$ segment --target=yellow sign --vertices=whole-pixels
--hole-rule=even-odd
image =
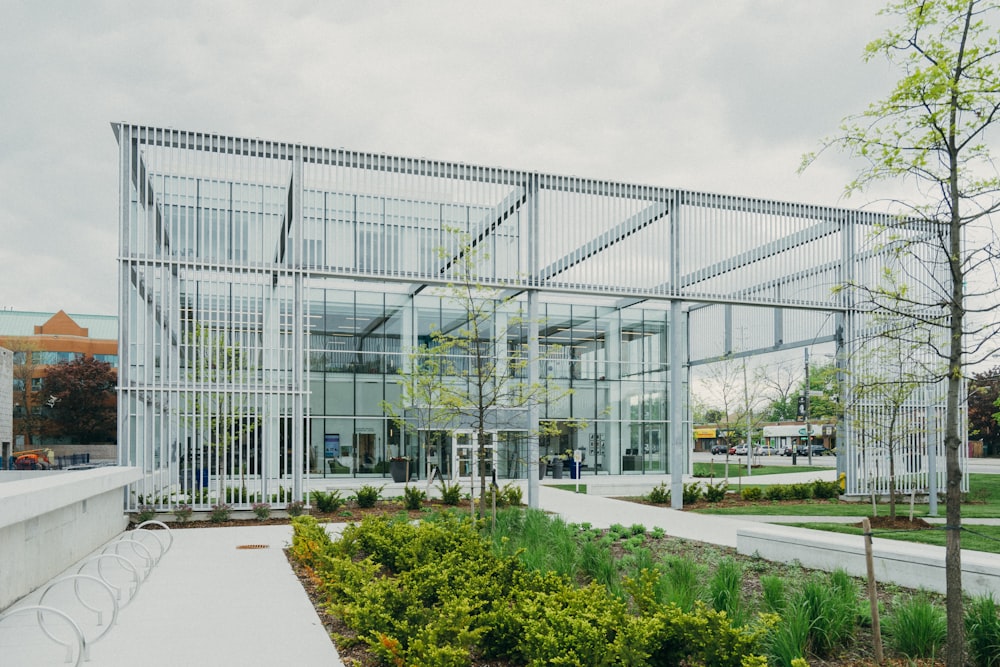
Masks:
[[[717,428],[694,428],[694,439],[711,439],[717,437]]]

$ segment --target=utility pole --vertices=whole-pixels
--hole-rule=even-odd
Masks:
[[[747,432],[746,436],[747,454],[747,472],[748,476],[752,476],[752,464],[753,450],[751,437],[752,433],[751,429],[752,427],[748,387],[747,383],[746,362],[745,356],[743,359],[743,373],[744,403],[746,411],[746,424]]]
[[[807,346],[804,351],[805,385],[805,407],[804,420],[808,460],[808,465],[812,465],[811,433],[809,420],[810,386],[809,359],[809,351]]]

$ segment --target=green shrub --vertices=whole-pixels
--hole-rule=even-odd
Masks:
[[[367,517],[360,525],[348,526],[334,543],[311,516],[294,519],[291,556],[311,569],[328,606],[386,664],[458,666],[493,661],[509,664],[623,665],[684,664],[726,667],[762,667],[762,637],[775,624],[775,616],[764,616],[743,627],[735,627],[727,616],[697,604],[692,612],[659,606],[670,567],[653,563],[651,552],[640,547],[626,558],[633,575],[626,594],[595,583],[579,588],[580,566],[571,568],[572,578],[555,574],[545,562],[541,573],[527,569],[520,559],[531,557],[523,545],[528,539],[544,543],[554,563],[565,559],[560,543],[584,540],[580,550],[599,576],[613,582],[619,577],[613,556],[589,533],[538,512],[510,509],[498,513],[496,530],[489,542],[463,513],[440,513],[416,524],[384,517]],[[688,567],[695,585],[704,569],[677,558],[678,568]],[[632,531],[620,526],[623,536]]]
[[[812,483],[795,483],[787,486],[787,494],[790,499],[803,500],[812,499],[814,487]]]
[[[903,655],[911,659],[935,657],[944,645],[946,638],[947,623],[944,609],[936,605],[925,595],[915,595],[896,602],[893,606],[892,612],[884,619],[882,627],[887,633],[890,645]]]
[[[358,489],[355,496],[358,507],[363,508],[369,508],[374,507],[377,502],[381,497],[381,493],[384,488],[366,484]]]
[[[714,484],[710,483],[706,483],[703,495],[704,495],[705,500],[711,503],[716,503],[721,501],[725,498],[728,488],[728,480],[722,480]]]
[[[965,616],[965,625],[969,656],[976,667],[1000,667],[1000,608],[992,594],[975,597],[967,606]]]
[[[296,516],[292,520],[293,533],[290,552],[293,558],[303,565],[314,569],[320,562],[320,556],[329,549],[332,544],[331,540],[324,527],[318,523],[314,517],[308,516]]]
[[[211,510],[209,520],[214,523],[222,523],[229,520],[233,508],[228,503],[217,503],[211,507]]]
[[[839,497],[839,485],[837,481],[826,481],[817,479],[812,482],[813,488],[813,497],[817,499],[825,500]]]
[[[745,501],[752,502],[761,500],[763,493],[761,487],[755,486],[748,486],[742,488],[740,491],[741,498]]]
[[[140,504],[135,518],[137,523],[142,523],[154,519],[157,513],[155,506],[147,504]]]
[[[323,492],[318,490],[313,490],[310,494],[311,501],[321,513],[334,513],[345,504],[346,500],[342,496],[340,490],[332,490],[327,492]]]
[[[661,483],[655,487],[647,494],[646,499],[649,502],[655,504],[669,504],[670,502],[671,493],[666,483]]]
[[[415,486],[406,486],[404,489],[404,505],[407,510],[419,510],[423,501],[426,499],[426,493]]]
[[[286,512],[291,517],[300,517],[305,511],[305,502],[296,499],[295,501],[291,501],[286,504]]]
[[[690,505],[699,501],[703,494],[702,487],[700,482],[693,482],[688,484],[684,484],[682,488],[682,501],[684,505]]]
[[[265,520],[269,518],[271,511],[271,507],[269,503],[258,502],[252,505],[252,509],[256,517],[261,520]]]
[[[774,501],[786,500],[791,496],[788,487],[778,484],[776,485],[770,485],[765,488],[764,495],[766,499]]]
[[[767,667],[766,658],[759,654],[764,650],[763,640],[779,621],[776,615],[762,615],[754,624],[741,627],[735,627],[725,613],[706,608],[702,602],[697,602],[693,612],[684,612],[674,607],[668,607],[657,612],[654,617],[660,621],[660,632],[652,632],[652,648],[649,664],[662,665],[711,665],[719,667]]]
[[[517,601],[516,610],[522,624],[522,632],[517,644],[517,654],[524,663],[540,665],[562,664],[575,665],[598,665],[611,663],[614,638],[628,616],[624,603],[609,596],[602,586],[592,585],[582,588],[565,585],[554,591],[543,591]]]
[[[523,492],[520,486],[511,482],[509,482],[501,488],[498,500],[503,501],[497,503],[503,506],[519,506],[523,504]]]
[[[445,505],[456,506],[461,502],[462,494],[461,485],[457,482],[453,484],[449,484],[442,480],[439,486],[442,501]]]
[[[190,504],[181,504],[174,507],[173,513],[177,522],[182,523],[189,521],[193,513],[193,510]]]

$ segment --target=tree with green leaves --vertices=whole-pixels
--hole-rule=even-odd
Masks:
[[[41,364],[40,360],[41,349],[37,341],[29,337],[18,337],[7,340],[3,345],[14,353],[13,363],[14,401],[18,408],[15,412],[15,417],[19,417],[18,430],[25,435],[24,449],[29,448],[33,445],[40,444],[44,429],[44,417],[41,408],[43,402],[37,394],[35,387],[35,381],[40,375]]]
[[[857,176],[847,187],[848,194],[860,192],[880,181],[897,181],[915,187],[916,194],[898,203],[899,221],[878,233],[901,253],[918,253],[912,242],[925,244],[919,251],[944,266],[945,281],[900,275],[894,287],[854,284],[849,286],[875,309],[939,327],[943,332],[924,343],[945,362],[946,398],[945,431],[947,474],[947,514],[946,575],[948,626],[947,664],[951,667],[962,665],[963,640],[960,533],[961,471],[958,451],[965,441],[961,426],[962,389],[966,365],[980,362],[991,353],[998,322],[987,315],[998,306],[989,297],[996,291],[996,280],[975,281],[977,270],[990,268],[997,259],[998,246],[990,218],[1000,207],[1000,180],[987,135],[1000,119],[1000,9],[996,0],[894,0],[882,11],[899,22],[866,47],[866,60],[884,56],[902,75],[886,97],[870,104],[866,110],[846,120],[839,134],[824,144],[842,149],[864,162]],[[931,231],[919,240],[897,234],[901,229],[919,224]],[[816,158],[807,154],[803,168]]]
[[[909,473],[917,472],[911,469],[914,461],[913,440],[925,432],[924,411],[918,403],[927,378],[933,374],[924,367],[924,358],[917,346],[900,338],[877,340],[863,347],[853,360],[851,378],[851,402],[847,407],[858,436],[861,448],[884,455],[868,457],[872,462],[886,465],[885,469],[877,472],[888,481],[890,518],[895,519],[901,461],[906,458]]]
[[[245,353],[238,341],[228,341],[225,331],[211,329],[200,322],[192,322],[186,330],[185,344],[187,372],[193,388],[189,418],[194,429],[202,439],[202,446],[216,472],[218,502],[225,502],[224,475],[233,446],[240,443],[257,428],[259,417],[250,405],[246,392],[240,390],[253,375],[252,356]]]
[[[523,427],[525,410],[532,403],[539,405],[565,398],[573,391],[527,381],[528,349],[526,318],[519,314],[512,295],[484,283],[479,276],[480,267],[488,264],[488,256],[465,231],[448,228],[455,242],[437,250],[443,266],[450,268],[453,279],[441,292],[445,301],[445,311],[455,314],[451,320],[431,327],[429,342],[409,351],[406,365],[399,370],[401,393],[397,402],[383,404],[384,411],[399,427],[451,431],[467,428],[476,433],[480,498],[486,498],[487,478],[487,443],[493,431],[505,424],[512,428],[514,419]],[[552,422],[542,422],[538,436],[556,433],[561,426]],[[586,427],[583,422],[573,422],[571,427]]]

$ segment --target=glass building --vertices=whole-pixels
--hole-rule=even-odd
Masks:
[[[884,249],[866,246],[871,229],[891,223],[886,215],[799,204],[126,124],[112,125],[119,144],[120,245],[119,446],[121,463],[143,467],[147,474],[133,489],[131,502],[176,503],[178,487],[202,507],[223,492],[237,508],[259,499],[301,499],[308,477],[386,477],[393,458],[407,457],[413,475],[462,479],[482,464],[502,478],[529,479],[529,501],[537,486],[539,457],[571,451],[582,463],[582,475],[668,475],[675,487],[689,467],[688,371],[694,364],[833,341],[845,368],[864,315],[836,285],[878,274],[887,260]],[[408,405],[403,383],[414,376],[415,353],[468,326],[469,313],[454,287],[475,283],[476,300],[488,313],[464,355],[452,350],[438,374],[445,385],[468,384],[472,348],[517,387],[545,388],[530,400],[493,403],[482,426],[467,418],[420,420],[421,404]],[[850,484],[865,483],[848,467]],[[840,442],[853,442],[849,424]]]

